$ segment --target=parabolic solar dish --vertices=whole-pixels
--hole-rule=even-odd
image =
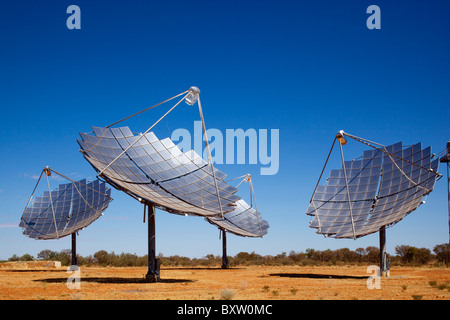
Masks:
[[[65,184],[60,184],[58,188],[54,190],[46,191],[40,196],[36,197],[32,203],[27,206],[21,218],[19,226],[23,228],[23,234],[35,239],[58,239],[71,234],[89,225],[101,216],[104,210],[106,210],[111,200],[111,190],[106,187],[105,183],[98,180],[92,182],[88,182],[84,179],[79,181],[75,181]]]
[[[362,158],[350,161],[345,161],[339,170],[332,170],[325,185],[318,185],[313,195],[306,213],[313,216],[309,227],[317,229],[317,233],[336,238],[356,238],[376,232],[383,226],[390,226],[398,222],[417,208],[422,202],[423,197],[431,192],[438,177],[437,171],[439,158],[432,160],[431,147],[422,149],[421,143],[403,148],[402,142],[386,147],[378,147],[364,152]]]
[[[145,109],[105,127],[92,127],[93,133],[80,133],[81,139],[77,139],[83,156],[97,172],[97,176],[103,179],[115,188],[126,193],[144,204],[144,222],[146,211],[148,219],[148,272],[145,279],[149,282],[160,281],[160,270],[159,259],[156,258],[155,207],[174,214],[199,216],[206,218],[220,218],[215,224],[223,231],[230,231],[240,235],[253,236],[261,236],[267,232],[268,224],[260,220],[260,214],[255,211],[236,195],[238,189],[225,182],[226,174],[214,168],[199,95],[200,91],[196,86],[190,89],[155,105]],[[197,103],[202,124],[203,136],[208,158],[207,162],[193,150],[183,152],[168,138],[160,140],[151,130],[184,100],[190,107]],[[184,95],[178,102],[143,133],[135,134],[127,127],[113,127],[119,123],[182,95]],[[255,227],[258,219],[259,230]]]
[[[268,222],[262,219],[260,213],[241,199],[236,202],[236,208],[231,212],[224,214],[223,218],[221,217],[211,217],[205,218],[207,221],[221,229],[239,236],[248,237],[261,237],[267,234],[269,226]]]
[[[128,127],[112,128],[105,128],[93,127],[93,134],[80,133],[82,140],[78,140],[85,158],[98,172],[102,172],[101,176],[117,189],[122,190],[136,198],[141,198],[153,203],[158,207],[168,212],[185,215],[214,216],[221,214],[220,206],[223,214],[234,210],[233,204],[241,198],[235,194],[238,190],[222,180],[227,176],[216,168],[213,175],[210,165],[192,150],[184,153],[168,138],[159,140],[152,131],[142,135],[134,135]],[[219,191],[220,203],[216,191],[215,182]],[[114,161],[127,147],[129,149]],[[139,141],[132,145],[138,137]]]

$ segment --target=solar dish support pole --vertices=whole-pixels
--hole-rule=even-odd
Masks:
[[[222,269],[229,269],[229,262],[227,254],[227,248],[226,235],[226,231],[223,229],[221,229],[222,239],[222,247],[223,251],[222,260]]]
[[[449,224],[449,245],[450,243],[450,177],[449,172],[450,162],[447,162],[447,179],[448,197],[448,206]]]
[[[76,246],[76,232],[73,232],[71,238],[72,249],[71,252],[72,257],[72,261],[71,265],[77,265],[77,261]]]
[[[380,276],[389,276],[389,268],[387,260],[386,245],[386,235],[385,226],[382,226],[379,231],[380,251]]]
[[[144,205],[147,210],[148,236],[148,271],[145,278],[147,282],[160,282],[160,263],[159,259],[156,259],[156,244],[155,221],[155,208],[153,204],[149,202],[145,202]]]
[[[441,163],[446,163],[447,167],[447,183],[448,201],[448,213],[449,237],[449,245],[450,243],[450,171],[450,141],[448,141],[446,147],[446,153],[440,160]]]

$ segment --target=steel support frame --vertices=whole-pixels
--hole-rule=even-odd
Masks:
[[[144,203],[147,213],[148,235],[148,271],[145,277],[146,282],[160,282],[160,260],[156,258],[156,238],[155,225],[156,227],[155,218],[155,206],[149,202]],[[229,260],[227,254],[227,250],[226,231],[222,229],[222,247],[223,251],[222,262],[222,269],[229,269]]]
[[[448,202],[448,214],[449,232],[449,245],[450,243],[450,177],[449,173],[450,169],[450,162],[447,162],[447,184]]]
[[[229,269],[229,260],[227,254],[227,246],[226,235],[226,231],[223,229],[221,229],[222,239],[222,252],[223,250],[222,259],[222,264],[221,268],[224,269]]]
[[[72,257],[71,262],[72,260],[71,265],[75,266],[76,264],[77,266],[77,261],[76,244],[76,232],[73,232],[71,236],[71,247],[72,245],[71,254]]]
[[[379,236],[380,246],[379,251],[380,249],[380,276],[389,276],[390,272],[390,264],[387,258],[386,247],[386,233],[385,226],[382,226],[379,231]]]
[[[446,154],[442,157],[440,159],[440,163],[445,163],[446,165],[447,177],[447,181],[448,207],[448,216],[449,236],[449,245],[450,243],[450,171],[450,141],[448,141],[446,147]]]
[[[155,217],[155,206],[150,202],[145,202],[144,204],[147,212],[148,234],[148,271],[145,277],[146,282],[160,282],[160,260],[156,258],[156,248]]]

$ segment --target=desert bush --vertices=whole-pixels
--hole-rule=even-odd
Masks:
[[[430,250],[426,248],[417,248],[412,246],[404,245],[399,245],[395,247],[395,251],[400,260],[402,264],[422,265],[426,264],[434,258]]]
[[[229,289],[225,289],[223,290],[222,290],[220,294],[221,294],[221,298],[224,300],[230,300],[234,297],[235,293],[233,290]]]
[[[450,244],[446,244],[448,243],[444,244],[436,245],[433,249],[434,252],[436,256],[436,258],[439,262],[444,264],[445,266],[449,266],[450,262]]]
[[[297,265],[306,266],[359,264],[364,263],[377,264],[379,260],[379,249],[372,246],[365,248],[358,248],[354,251],[347,248],[320,250],[309,248],[304,252],[289,251],[289,255],[285,252],[275,255],[261,255],[254,252],[240,252],[233,256],[228,256],[230,266],[238,266],[261,265],[266,266]],[[433,247],[434,256],[427,248],[418,248],[406,245],[395,246],[396,255],[389,257],[392,265],[432,265],[434,260],[436,266],[443,265],[448,266],[450,262],[450,245],[444,244]],[[147,266],[148,260],[146,255],[140,257],[136,254],[126,253],[117,254],[113,252],[109,253],[103,249],[87,257],[78,256],[78,265],[91,265],[125,267],[140,266]],[[165,257],[161,253],[157,256],[161,261],[161,265],[179,267],[193,267],[197,266],[218,267],[222,264],[222,256],[209,254],[201,258],[192,258],[176,255]],[[57,252],[46,249],[41,251],[38,255],[38,259],[61,261],[62,265],[71,265],[71,249],[64,250]],[[25,261],[34,258],[30,255],[18,256],[14,254],[8,261]]]

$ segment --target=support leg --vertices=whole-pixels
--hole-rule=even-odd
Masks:
[[[146,282],[156,282],[160,281],[160,270],[159,259],[156,259],[156,245],[155,222],[155,207],[151,204],[144,204],[147,208],[148,232],[148,272],[146,275]]]
[[[77,265],[76,247],[76,234],[74,231],[72,234],[72,248],[71,252],[72,258],[72,265]]]
[[[381,227],[379,231],[380,247],[380,276],[389,276],[389,267],[387,262],[386,245],[386,237],[385,226]]]
[[[223,250],[222,263],[222,269],[228,269],[229,267],[229,261],[227,256],[227,252],[226,235],[226,231],[222,229],[222,246]]]

